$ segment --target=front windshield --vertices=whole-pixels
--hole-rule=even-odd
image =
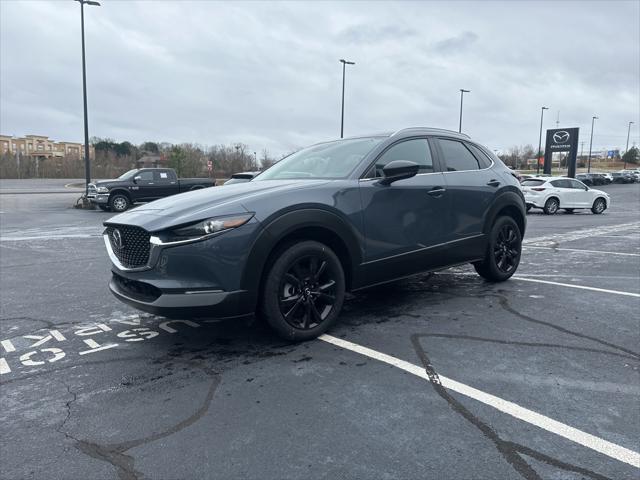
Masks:
[[[134,176],[138,169],[132,169],[123,174],[116,179],[120,180],[123,180],[128,178]]]
[[[383,137],[369,137],[346,140],[342,140],[319,144],[303,149],[281,160],[254,179],[254,181],[290,179],[297,178],[331,179],[346,178],[367,154],[385,138]]]

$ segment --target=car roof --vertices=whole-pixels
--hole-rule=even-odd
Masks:
[[[462,139],[469,140],[470,136],[466,134],[451,130],[432,127],[408,127],[392,132],[382,132],[345,137],[344,139],[353,139],[375,137],[401,137],[415,135],[434,135],[445,136]],[[327,142],[319,142],[322,143],[329,143]]]

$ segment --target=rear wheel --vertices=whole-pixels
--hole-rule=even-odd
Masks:
[[[516,222],[510,217],[499,217],[495,222],[491,230],[489,237],[489,245],[483,261],[474,264],[475,269],[478,274],[487,280],[495,282],[505,281],[513,275],[518,267],[521,255],[522,238],[520,230]]]
[[[606,203],[604,199],[603,198],[599,198],[594,201],[591,210],[593,214],[601,214],[605,211],[606,207]]]
[[[345,280],[341,263],[333,251],[325,245],[314,241],[303,241],[290,246],[280,253],[267,274],[261,300],[262,312],[269,325],[283,338],[294,341],[303,341],[315,338],[323,333],[335,323],[341,310],[345,294]]]
[[[554,214],[558,211],[559,207],[559,202],[557,198],[549,198],[545,203],[543,210],[545,214],[549,215],[553,215]]]

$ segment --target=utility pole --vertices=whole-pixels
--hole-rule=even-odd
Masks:
[[[538,175],[540,172],[540,168],[541,146],[541,139],[542,135],[543,123],[544,111],[549,109],[548,107],[542,106],[541,109],[541,118],[540,122],[539,139],[539,143],[538,154],[536,160],[536,164],[537,166],[536,171]]]
[[[92,6],[100,6],[100,2],[89,0],[74,0],[79,2],[81,6],[81,31],[82,53],[82,65],[83,87],[84,120],[84,132],[85,176],[86,183],[85,188],[85,199],[88,194],[88,184],[91,182],[90,167],[89,137],[88,128],[87,94],[86,77],[85,43],[84,22],[84,4]]]
[[[460,89],[460,95],[461,93],[460,101],[460,105],[459,124],[459,133],[461,133],[462,122],[463,102],[463,97],[464,93],[470,93],[470,90]]]
[[[355,65],[355,62],[347,61],[343,59],[338,60],[343,64],[342,73],[342,95],[341,118],[341,131],[340,138],[343,138],[344,128],[344,107],[345,85],[345,68],[347,64],[351,65]]]
[[[630,129],[632,124],[634,124],[633,120],[632,122],[631,120],[628,125],[628,131],[626,145],[625,151],[625,155],[629,148]],[[626,169],[626,159],[624,162],[624,169]]]
[[[590,143],[588,161],[588,172],[586,173],[590,173],[591,161],[592,150],[593,132],[595,119],[599,119],[598,118],[597,116],[593,116],[592,119],[591,132],[590,139]]]

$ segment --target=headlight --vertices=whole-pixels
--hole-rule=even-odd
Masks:
[[[109,192],[109,188],[107,187],[97,187],[96,190],[97,193],[107,193]]]
[[[244,214],[224,217],[215,217],[168,231],[151,238],[152,243],[161,244],[168,244],[185,242],[204,239],[209,237],[241,226],[248,222],[253,217],[253,213]]]

